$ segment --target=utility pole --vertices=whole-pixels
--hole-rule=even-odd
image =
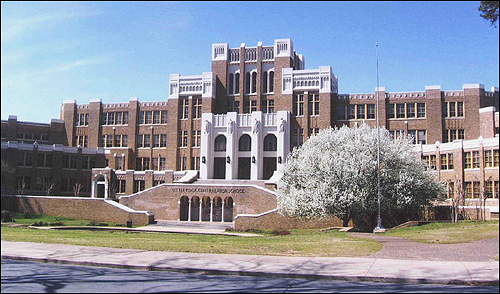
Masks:
[[[376,67],[376,80],[377,86],[376,90],[377,98],[377,142],[378,146],[377,159],[377,169],[378,183],[377,187],[378,201],[378,210],[377,225],[373,231],[376,232],[381,231],[385,231],[381,224],[382,221],[381,216],[381,200],[380,177],[380,122],[380,104],[379,92],[380,90],[379,85],[379,81],[378,58],[378,42],[376,42],[376,60],[377,58]]]

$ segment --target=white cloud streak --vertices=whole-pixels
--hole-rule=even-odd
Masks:
[[[82,59],[64,64],[52,67],[49,68],[45,70],[45,73],[57,73],[70,71],[77,68],[93,65],[96,65],[108,62],[111,60],[108,58],[102,57],[98,57],[96,58],[92,58]]]

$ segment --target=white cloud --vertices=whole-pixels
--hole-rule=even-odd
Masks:
[[[85,66],[101,64],[110,61],[110,59],[105,57],[99,57],[95,58],[92,58],[82,59],[64,64],[52,67],[45,70],[46,73],[56,73],[69,71],[80,67],[85,67]]]

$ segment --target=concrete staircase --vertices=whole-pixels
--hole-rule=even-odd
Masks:
[[[195,181],[194,180],[193,184],[212,185],[216,184],[217,185],[254,185],[262,187],[265,187],[265,180],[231,180],[217,179],[213,179],[203,180],[199,179]]]
[[[216,230],[224,230],[227,228],[234,228],[234,222],[223,222],[225,223],[217,222],[213,222],[201,221],[203,222],[195,221],[176,221],[162,220],[158,220],[154,226],[168,227],[173,228],[199,229]]]

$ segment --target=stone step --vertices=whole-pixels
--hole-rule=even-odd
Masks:
[[[201,221],[203,222],[195,221],[172,221],[158,220],[157,223],[152,225],[153,226],[175,227],[180,228],[178,227],[189,228],[194,228],[215,229],[219,229],[234,228],[234,223],[232,222],[223,222],[225,223],[217,222],[213,222]]]

